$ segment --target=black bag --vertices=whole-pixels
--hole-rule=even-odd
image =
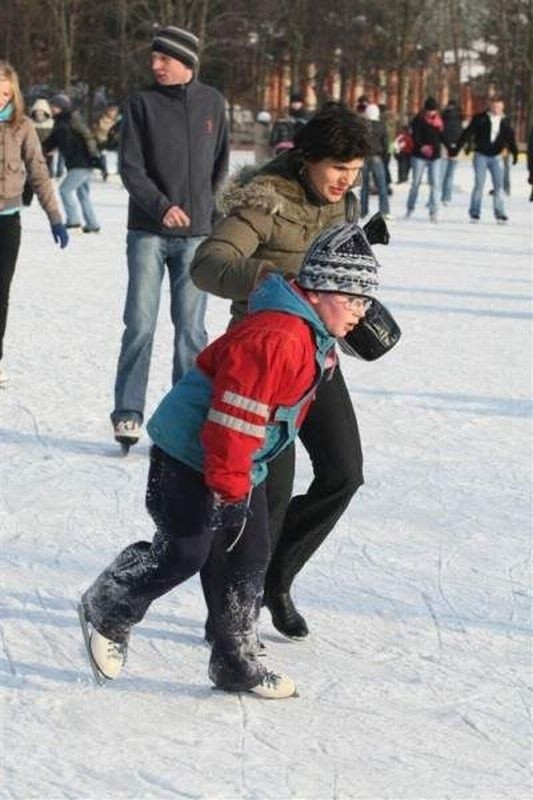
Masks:
[[[372,361],[378,359],[394,347],[401,337],[401,329],[387,308],[376,299],[372,297],[372,305],[365,315],[364,319],[345,337],[338,339],[341,351],[348,355],[355,356],[367,361]]]
[[[363,227],[363,230],[370,244],[380,244],[387,245],[390,240],[390,234],[385,220],[381,212],[376,212]]]

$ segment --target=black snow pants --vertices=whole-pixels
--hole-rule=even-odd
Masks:
[[[14,273],[20,245],[21,231],[20,216],[18,212],[13,214],[0,215],[0,361],[3,355],[3,343],[7,322],[10,288]]]
[[[306,494],[291,497],[294,474],[294,447],[289,448],[268,465],[267,491],[272,543],[272,555],[265,582],[265,598],[280,592],[288,592],[296,576],[334,527],[363,480],[363,461],[357,421],[346,385],[338,364],[330,380],[324,378],[319,385],[316,397],[300,430],[299,437],[311,459],[314,476]]]
[[[235,539],[235,530],[213,534],[209,527],[209,492],[201,474],[173,458],[154,445],[151,450],[146,500],[146,506],[156,526],[152,542],[140,541],[125,548],[85,592],[82,599],[88,619],[101,634],[117,642],[126,641],[131,627],[143,618],[152,602],[198,572],[209,556],[212,569],[210,584],[210,607],[213,636],[209,675],[217,687],[230,690],[248,689],[260,682],[266,670],[258,663],[256,625],[270,549],[265,486],[259,486],[252,493],[250,503],[251,515],[238,542],[228,551]]]

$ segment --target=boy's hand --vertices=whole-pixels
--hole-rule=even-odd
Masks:
[[[243,526],[251,512],[249,511],[247,498],[237,501],[230,501],[224,500],[218,493],[212,493],[209,500],[208,519],[208,523],[209,529],[215,533],[230,530],[234,530],[239,531]]]

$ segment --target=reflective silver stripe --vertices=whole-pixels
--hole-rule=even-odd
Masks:
[[[269,406],[265,404],[252,399],[229,391],[225,391],[222,397],[222,401],[235,406],[236,407],[264,417],[268,419],[270,412]]]
[[[226,427],[258,438],[264,438],[266,429],[264,426],[255,425],[246,421],[218,411],[214,409],[210,409],[207,416],[207,419]]]

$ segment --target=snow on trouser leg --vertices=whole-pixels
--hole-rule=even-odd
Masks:
[[[240,573],[233,573],[230,582],[214,587],[211,611],[214,638],[209,665],[209,676],[217,688],[233,691],[246,690],[261,682],[266,670],[257,660],[257,634],[256,625],[264,578],[264,569]],[[231,554],[225,555],[231,559]]]
[[[229,636],[215,638],[211,652],[209,667],[209,678],[214,684],[216,688],[228,691],[246,691],[261,683],[267,669],[258,662],[257,655],[257,637],[254,630],[241,635],[237,634]]]
[[[138,542],[125,548],[97,578],[82,596],[81,600],[86,618],[99,633],[117,643],[122,643],[127,641],[131,627],[142,619],[153,598],[150,594],[135,592],[137,581],[147,570],[151,547],[149,542]]]

